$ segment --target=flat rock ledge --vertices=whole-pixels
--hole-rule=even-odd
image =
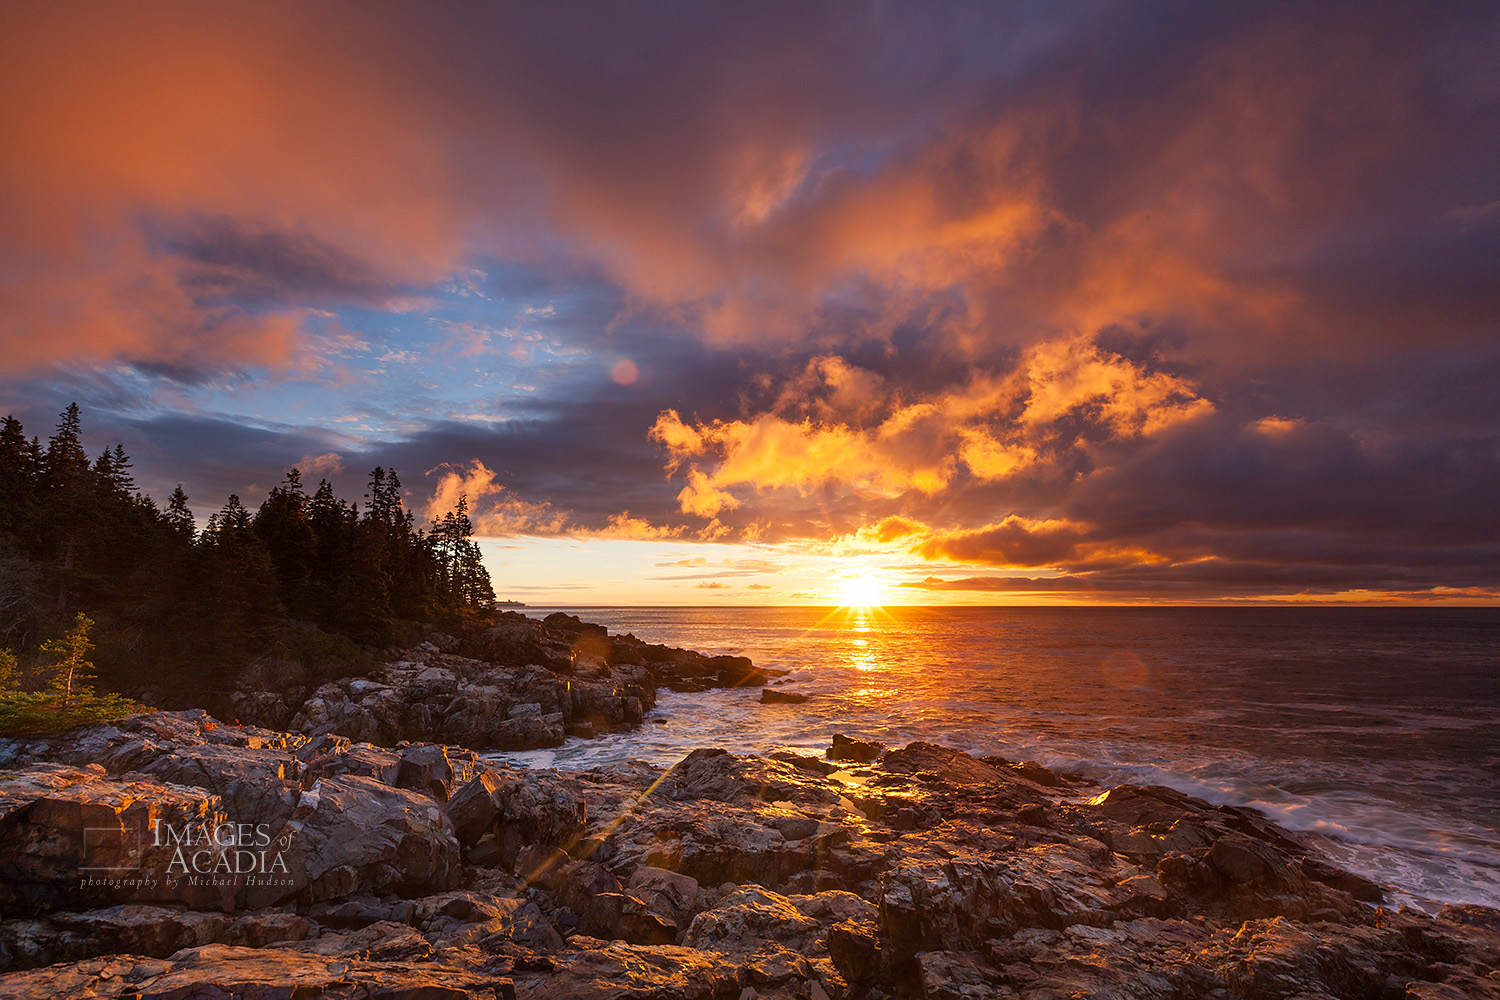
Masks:
[[[0,997],[305,998],[652,998],[656,1000],[906,998],[1232,998],[1282,1000],[1500,997],[1500,912],[1469,905],[1431,916],[1383,905],[1383,887],[1333,865],[1252,810],[1214,806],[1160,786],[1102,788],[1032,763],[980,758],[924,742],[897,749],[841,738],[823,758],[785,752],[759,757],[701,748],[667,771],[636,762],[581,772],[509,769],[456,746],[414,742],[385,748],[344,738],[225,725],[202,712],[162,713],[77,730],[63,737],[0,746]]]

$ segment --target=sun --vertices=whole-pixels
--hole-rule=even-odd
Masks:
[[[839,600],[844,607],[877,607],[881,605],[885,597],[884,585],[879,580],[866,576],[848,576],[841,581],[839,592]]]

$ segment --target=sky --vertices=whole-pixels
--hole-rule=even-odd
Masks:
[[[1500,7],[1493,3],[1035,3],[59,4],[14,0],[0,10],[0,407],[45,440],[68,402],[79,402],[91,450],[123,443],[139,485],[160,501],[180,482],[203,518],[234,492],[253,508],[292,466],[358,500],[373,466],[394,467],[423,520],[467,496],[499,596],[537,604],[1500,602]]]

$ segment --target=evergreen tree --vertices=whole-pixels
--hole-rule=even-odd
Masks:
[[[128,497],[136,486],[130,472],[132,465],[121,444],[116,444],[112,450],[107,448],[101,453],[94,465],[93,470],[96,480],[102,488],[119,496]]]
[[[473,525],[469,515],[466,495],[461,495],[455,508],[433,523],[430,535],[432,552],[435,556],[438,603],[451,611],[481,608],[495,599],[489,574],[482,564],[482,554],[477,543],[472,541]]]
[[[307,519],[313,535],[314,552],[310,564],[307,608],[309,617],[324,627],[340,631],[348,620],[347,610],[352,602],[354,584],[352,571],[359,520],[356,506],[335,496],[332,486],[323,479],[307,505]]]
[[[49,439],[44,461],[45,471],[54,484],[83,478],[89,469],[89,463],[81,441],[81,415],[79,406],[75,402],[70,404],[60,416],[55,434]]]
[[[47,669],[48,689],[61,696],[61,707],[66,709],[73,697],[88,698],[94,692],[86,683],[93,679],[94,664],[88,659],[95,646],[88,636],[95,623],[81,612],[76,615],[75,623],[62,639],[44,641],[40,647],[41,651],[57,657],[57,661]]]
[[[254,517],[253,526],[276,570],[279,596],[286,607],[294,609],[303,606],[311,586],[311,563],[314,556],[314,534],[307,514],[308,499],[302,487],[300,471],[294,468],[288,472],[284,483],[273,489]]]
[[[266,641],[285,612],[278,598],[275,569],[263,545],[252,528],[252,518],[237,495],[232,494],[223,508],[212,516],[199,541],[202,558],[203,591],[199,598],[208,619],[213,622],[217,640],[212,659],[221,669],[234,670],[243,665]]]
[[[179,482],[169,498],[169,505],[164,516],[165,523],[174,534],[186,541],[190,542],[194,539],[196,531],[195,519],[188,505],[188,498]]]
[[[23,536],[31,534],[36,514],[37,497],[36,490],[41,458],[36,442],[27,442],[21,423],[12,415],[5,417],[0,426],[0,538],[6,535]]]
[[[56,607],[59,612],[66,610],[75,573],[80,535],[91,526],[85,523],[91,519],[90,466],[81,441],[81,418],[77,402],[70,404],[60,417],[56,432],[49,440],[43,459],[42,491],[50,514],[45,527],[52,529],[41,533],[47,547],[60,553]]]
[[[99,622],[96,639],[76,624],[46,649],[71,667],[60,691],[71,711],[93,710],[77,695],[95,661],[104,684],[161,685],[180,696],[203,683],[231,683],[247,660],[302,630],[287,629],[293,616],[362,643],[384,645],[408,633],[408,623],[451,621],[493,600],[465,498],[426,532],[417,530],[396,470],[381,466],[371,472],[364,506],[340,499],[326,480],[308,497],[294,468],[253,513],[233,495],[198,534],[186,493],[179,483],[163,509],[136,489],[124,444],[115,444],[91,463],[83,449],[80,412],[75,403],[61,413],[55,433],[43,444],[12,417],[0,421],[0,642],[24,650],[33,635],[57,635],[61,620],[78,622],[77,612]],[[18,693],[21,700],[53,697]]]

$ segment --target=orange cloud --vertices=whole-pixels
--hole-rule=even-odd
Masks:
[[[555,510],[549,502],[533,503],[510,495],[496,479],[496,473],[475,459],[465,469],[444,465],[428,471],[427,476],[443,469],[427,507],[427,517],[436,519],[455,507],[461,496],[467,496],[476,535],[492,537],[505,537],[518,535],[555,536],[565,532],[569,518],[566,513]]]
[[[877,524],[859,529],[858,536],[884,543],[918,534],[926,530],[922,524],[897,516],[892,516],[886,518]]]
[[[758,492],[788,489],[805,496],[826,488],[867,498],[932,497],[948,489],[962,476],[981,481],[1003,480],[1033,467],[1064,418],[1086,421],[1117,438],[1148,436],[1214,411],[1189,380],[1149,369],[1077,336],[1041,343],[1026,354],[1014,372],[974,372],[964,384],[909,401],[885,387],[881,379],[840,359],[818,358],[780,391],[774,409],[743,419],[687,423],[675,409],[661,412],[649,435],[666,451],[668,474],[684,471],[685,485],[677,497],[685,514],[711,518],[742,506],[746,487]]]
[[[656,525],[645,519],[631,516],[628,510],[610,516],[604,528],[587,531],[574,531],[589,537],[632,540],[652,540],[683,537],[684,532],[682,528]]]
[[[1214,405],[1198,395],[1197,387],[1183,378],[1158,372],[1149,372],[1117,355],[1111,355],[1083,336],[1044,342],[1031,349],[1027,370],[1028,396],[1019,420],[1024,425],[1047,424],[1082,408],[1091,408],[1101,422],[1119,436],[1151,435],[1175,424],[1211,413]]]

